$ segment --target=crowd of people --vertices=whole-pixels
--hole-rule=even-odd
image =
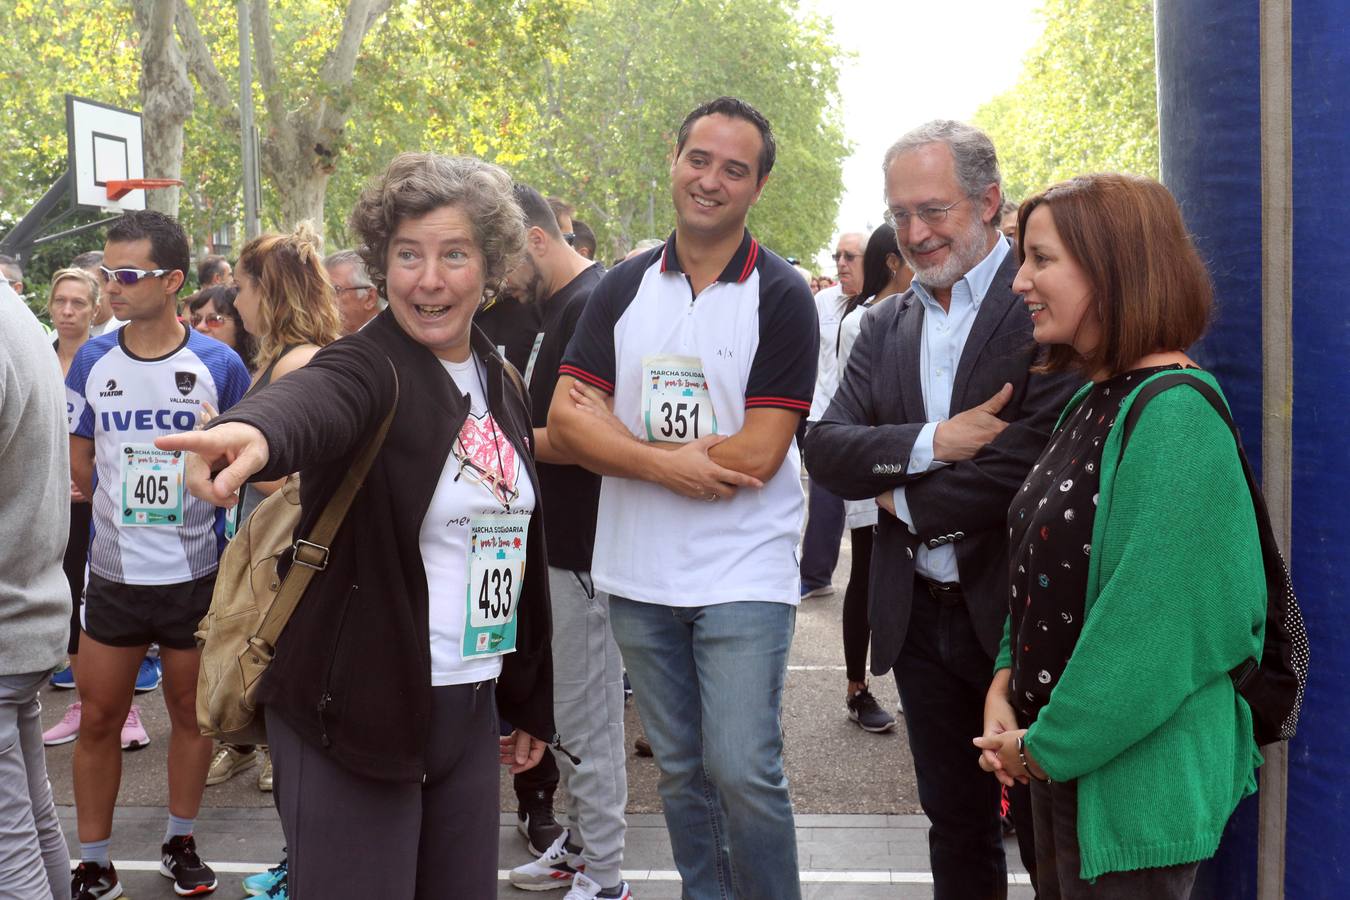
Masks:
[[[234,263],[209,255],[193,271],[188,237],[173,218],[131,211],[109,226],[104,244],[51,276],[48,336],[18,300],[19,264],[0,259],[0,436],[0,810],[0,895],[105,900],[123,895],[111,848],[123,752],[148,743],[133,697],[161,687],[170,723],[162,871],[180,896],[214,892],[220,880],[198,851],[195,825],[205,788],[251,770],[274,801],[288,848],[279,865],[244,880],[247,893],[278,898],[497,896],[499,764],[514,775],[518,828],[534,859],[509,873],[517,889],[566,891],[566,900],[626,900],[624,698],[630,683],[660,777],[659,791],[684,897],[789,900],[802,894],[781,722],[785,676],[799,605],[830,594],[845,527],[853,554],[840,619],[846,715],[867,733],[905,727],[928,831],[935,898],[1006,897],[1005,809],[1039,898],[1184,898],[1260,764],[1249,710],[1227,673],[1261,651],[1265,590],[1254,514],[1228,426],[1195,390],[1153,397],[1126,446],[1117,426],[1149,380],[1183,369],[1218,387],[1184,352],[1205,331],[1211,284],[1170,193],[1146,177],[1088,174],[1009,204],[990,138],[962,122],[934,121],[901,136],[881,161],[885,225],[839,236],[829,285],[760,244],[745,225],[778,155],[771,124],[749,104],[725,96],[694,109],[679,126],[669,175],[676,227],[605,269],[576,210],[476,158],[404,152],[366,186],[349,218],[358,247],[325,255],[309,227],[250,240]],[[299,479],[297,545],[276,566],[315,569],[259,689],[268,745],[212,744],[197,723],[198,625],[210,604],[221,553],[269,495]],[[47,778],[43,746],[72,742],[79,861],[73,873]],[[363,452],[374,456],[330,545],[305,542]],[[37,695],[50,678],[80,698],[43,734]],[[893,716],[869,690],[868,676],[893,675],[902,702]]]

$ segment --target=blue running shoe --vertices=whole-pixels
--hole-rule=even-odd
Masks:
[[[156,658],[146,657],[141,662],[135,684],[135,693],[144,693],[152,691],[160,686],[162,679],[162,663]]]
[[[264,872],[255,874],[244,879],[242,885],[246,893],[251,896],[276,896],[269,893],[280,884],[283,893],[280,895],[283,899],[287,872],[287,861],[284,857],[280,863]]]
[[[279,881],[267,892],[266,897],[270,900],[288,900],[287,878],[284,877]]]
[[[72,667],[68,665],[66,667],[54,673],[50,678],[50,683],[53,688],[65,690],[74,689],[76,686],[74,673]]]

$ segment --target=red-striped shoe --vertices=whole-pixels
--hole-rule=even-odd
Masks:
[[[509,881],[516,888],[533,891],[542,891],[572,887],[574,876],[584,867],[580,856],[567,848],[569,832],[565,829],[544,854],[537,859],[515,868],[509,873]]]

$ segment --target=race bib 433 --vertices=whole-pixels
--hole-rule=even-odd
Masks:
[[[516,615],[522,592],[530,514],[482,514],[470,520],[468,565],[467,608],[462,655],[465,660],[514,652],[516,645]]]

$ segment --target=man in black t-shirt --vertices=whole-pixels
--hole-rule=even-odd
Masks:
[[[483,304],[475,313],[473,321],[493,343],[499,353],[521,372],[525,370],[533,343],[539,331],[539,310],[535,305],[524,301],[504,290]]]
[[[553,619],[555,719],[560,740],[578,760],[559,753],[556,758],[569,796],[568,818],[571,826],[539,860],[513,869],[509,880],[518,887],[539,889],[571,878],[587,897],[626,897],[628,889],[620,872],[625,833],[624,812],[627,796],[623,735],[622,664],[608,622],[608,595],[596,592],[590,576],[601,477],[574,464],[550,444],[546,424],[562,357],[591,292],[600,279],[602,268],[578,254],[565,240],[548,202],[535,189],[517,184],[516,197],[525,213],[528,229],[526,258],[508,277],[504,292],[539,310],[539,328],[523,373],[531,395],[539,488],[544,513]]]

